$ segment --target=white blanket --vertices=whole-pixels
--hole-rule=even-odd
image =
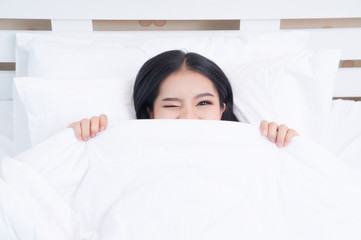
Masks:
[[[295,137],[288,147],[280,149],[261,135],[257,127],[241,123],[221,121],[175,120],[138,120],[120,122],[86,143],[77,141],[71,129],[67,129],[14,159],[4,157],[0,163],[0,239],[123,239],[278,239],[361,239],[361,173],[350,168],[316,144],[301,136]]]

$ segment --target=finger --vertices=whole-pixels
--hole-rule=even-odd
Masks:
[[[296,130],[291,129],[290,128],[287,132],[285,139],[285,141],[284,146],[286,147],[291,141],[293,137],[298,136],[299,136],[298,132],[294,131]]]
[[[268,138],[270,141],[275,143],[276,142],[276,138],[277,134],[278,126],[275,122],[271,122],[270,124],[269,122],[268,129]]]
[[[80,121],[81,129],[81,137],[83,141],[87,141],[89,139],[90,133],[90,123],[89,119],[84,119]]]
[[[282,124],[278,127],[277,140],[276,139],[277,145],[280,149],[280,147],[284,147],[285,138],[288,131],[288,127],[286,125]]]
[[[260,127],[261,133],[263,136],[267,136],[268,132],[268,125],[269,125],[268,121],[264,120],[260,123]]]
[[[73,123],[68,126],[69,128],[73,128],[76,138],[80,141],[81,139],[81,127],[80,122],[75,122]]]
[[[96,136],[99,131],[99,117],[93,116],[90,120],[90,137],[92,138]]]
[[[108,119],[106,115],[105,114],[101,114],[99,117],[99,126],[100,132],[105,130],[107,127],[108,123]]]

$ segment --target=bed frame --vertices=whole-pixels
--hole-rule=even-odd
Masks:
[[[66,0],[14,0],[8,1],[0,0],[0,100],[12,100],[12,80],[15,74],[15,53],[14,48],[16,32],[43,31],[61,32],[122,31],[165,31],[169,30],[224,31],[287,31],[291,29],[308,29],[311,33],[310,48],[332,48],[343,49],[342,58],[337,77],[334,98],[361,100],[361,0],[346,0],[342,1],[332,0],[327,1],[301,0],[296,1],[276,0],[271,1],[263,0],[244,1],[238,0],[224,0],[220,1],[204,0],[183,0],[179,2],[164,0],[131,0],[124,2],[117,0],[80,0],[76,1]]]

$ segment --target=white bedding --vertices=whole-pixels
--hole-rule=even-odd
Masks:
[[[325,133],[323,137],[322,144],[324,146],[332,153],[340,157],[347,164],[360,170],[361,170],[361,158],[359,157],[361,153],[361,123],[361,102],[358,102],[346,100],[332,100],[332,106]],[[0,101],[0,158],[7,156],[14,156],[13,124],[13,101]]]
[[[361,101],[356,102],[347,100],[334,100],[332,106],[329,119],[327,128],[328,130],[324,136],[323,145],[332,153],[336,155],[346,164],[353,168],[361,170]]]
[[[0,239],[278,239],[361,239],[361,173],[348,166],[316,144],[303,137],[296,137],[287,148],[279,149],[260,134],[258,128],[242,123],[219,121],[177,120],[140,120],[120,122],[87,143],[77,141],[71,129],[67,129],[14,159],[8,158],[1,159],[0,198]]]
[[[2,100],[4,101],[0,101],[0,158],[4,157],[5,156],[13,156],[14,152],[13,139],[13,106],[12,101],[8,101]]]

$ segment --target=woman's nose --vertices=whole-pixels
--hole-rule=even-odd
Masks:
[[[198,118],[194,110],[192,109],[184,109],[179,117],[179,119],[198,119]]]

